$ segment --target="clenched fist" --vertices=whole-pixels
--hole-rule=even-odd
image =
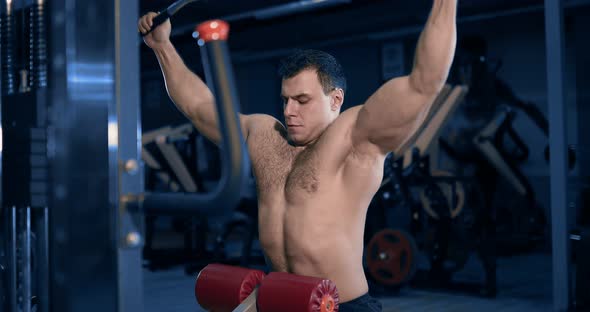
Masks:
[[[162,45],[166,44],[169,40],[170,35],[171,31],[171,24],[169,19],[164,22],[148,33],[151,29],[153,25],[153,20],[158,14],[154,12],[149,12],[141,17],[138,22],[138,30],[143,36],[144,41],[149,47],[153,49],[157,48]]]

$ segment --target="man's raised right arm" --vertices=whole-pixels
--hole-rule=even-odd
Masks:
[[[187,67],[182,59],[169,39],[171,30],[171,25],[169,20],[160,25],[150,33],[144,36],[144,41],[154,52],[157,58],[164,77],[167,91],[169,96],[179,110],[185,114],[192,122],[200,133],[218,145],[221,139],[220,133],[218,128],[217,115],[214,97],[207,85]],[[139,19],[138,26],[138,31],[144,34],[151,29],[153,18],[158,15],[152,11]],[[240,121],[243,135],[246,140],[247,137],[247,116],[240,114]]]

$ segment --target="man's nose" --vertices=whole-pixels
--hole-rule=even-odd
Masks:
[[[292,116],[296,115],[297,111],[296,105],[295,104],[293,100],[289,99],[288,99],[284,106],[284,115],[287,116]]]

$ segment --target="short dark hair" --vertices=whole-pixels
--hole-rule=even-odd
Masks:
[[[315,69],[325,94],[327,94],[335,88],[339,88],[346,92],[346,79],[341,64],[331,55],[325,52],[317,50],[308,49],[306,50],[298,50],[281,60],[278,71],[279,76],[283,79],[288,79],[293,77],[302,71],[308,69]]]

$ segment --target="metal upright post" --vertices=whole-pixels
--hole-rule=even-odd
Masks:
[[[545,0],[545,18],[547,65],[547,91],[550,131],[549,136],[550,140],[551,206],[552,248],[553,270],[553,305],[554,311],[567,311],[569,304],[569,284],[568,233],[567,216],[568,212],[567,195],[566,131],[564,73],[564,43],[563,20],[563,9],[561,0]]]
[[[39,299],[39,307],[38,311],[45,312],[49,312],[49,292],[50,294],[49,285],[49,212],[48,207],[44,207],[42,211],[42,216],[37,223],[36,230],[37,236],[38,255],[36,260],[37,266],[36,274],[37,282],[37,291]]]
[[[119,201],[123,194],[138,194],[143,192],[143,169],[140,165],[141,149],[141,123],[139,93],[139,84],[140,78],[138,41],[141,40],[138,36],[136,23],[139,17],[137,9],[138,5],[137,0],[116,0],[115,29],[115,47],[116,81],[115,100],[109,107],[109,120],[116,123],[117,148],[113,149],[109,148],[110,154],[112,186],[110,193],[113,199],[112,205],[120,206],[117,223],[119,276],[118,281],[118,311],[125,312],[143,311],[142,249],[143,245],[143,215],[126,210]]]
[[[131,230],[121,237],[121,228],[136,223],[123,216],[119,202],[120,192],[140,192],[142,175],[138,163],[139,138],[142,130],[138,127],[139,113],[139,62],[138,58],[139,40],[136,27],[138,0],[51,0],[49,4],[49,20],[50,46],[48,77],[50,113],[48,139],[49,170],[52,180],[49,196],[50,241],[50,310],[63,312],[86,311],[142,311],[141,254],[141,230]]]
[[[23,298],[22,299],[22,312],[31,312],[31,300],[32,296],[31,287],[32,284],[31,265],[31,209],[29,206],[24,209],[23,215],[25,220],[23,222],[24,224],[22,236],[23,236],[21,244],[22,261],[21,265],[22,271],[22,283],[21,281]]]
[[[17,208],[13,206],[10,210],[10,234],[9,261],[10,279],[9,277],[10,306],[12,312],[17,312],[17,247],[17,234],[18,236],[17,227]]]

